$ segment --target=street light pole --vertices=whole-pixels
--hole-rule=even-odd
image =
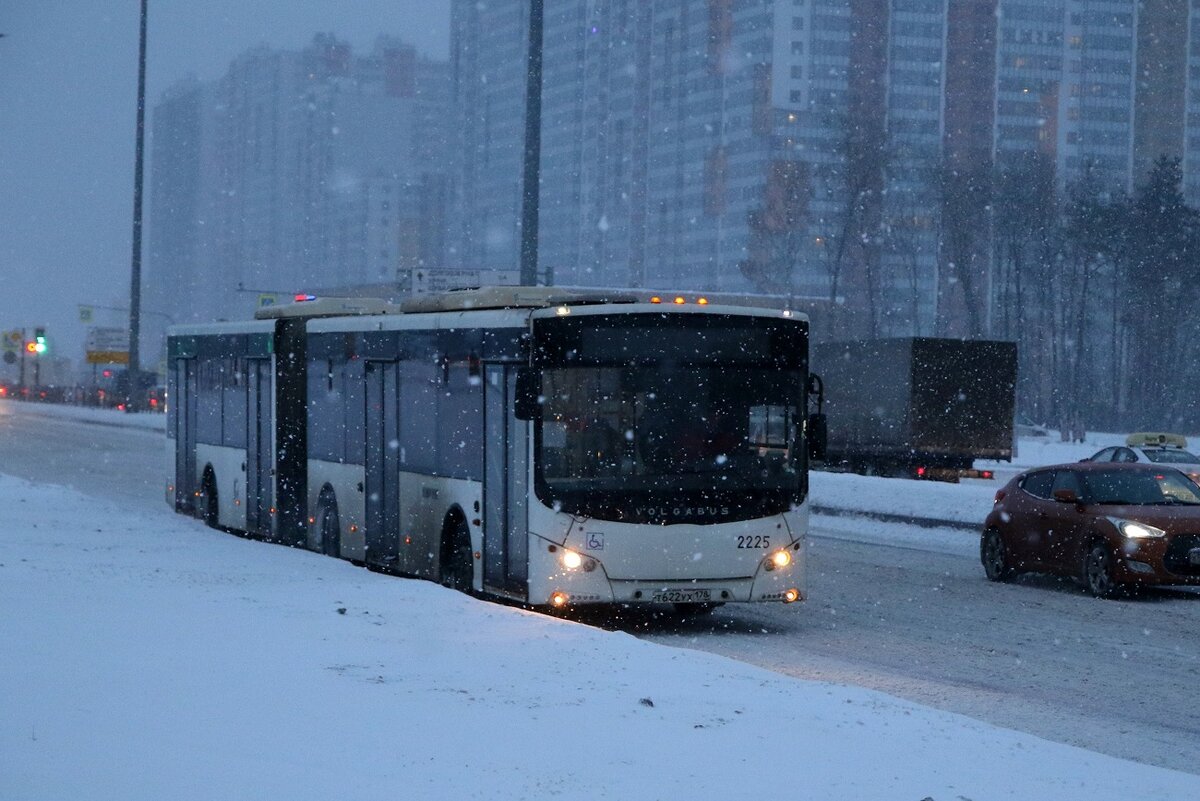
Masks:
[[[148,0],[141,0],[140,12],[135,169],[134,201],[132,239],[129,344],[129,362],[126,373],[127,383],[126,412],[140,411],[142,400],[140,394],[140,357],[139,348],[140,326],[143,186],[146,40]]]
[[[544,0],[531,0],[530,9],[525,120],[523,192],[521,222],[520,285],[532,286],[537,284],[538,261],[538,228],[539,224],[542,73]],[[554,283],[549,273],[546,277],[546,285]]]

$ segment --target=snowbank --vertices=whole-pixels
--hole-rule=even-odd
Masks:
[[[64,404],[42,403],[5,399],[0,401],[0,412],[7,406],[18,408],[25,414],[88,422],[96,424],[125,427],[164,430],[166,414],[149,412],[127,413],[113,409],[77,406]]]
[[[741,798],[898,799],[1200,799],[1200,777],[1105,757],[858,689],[790,679],[724,658],[671,648],[454,594],[430,583],[383,577],[325,557],[218,534],[167,512],[138,516],[73,492],[0,477],[0,796],[16,799],[468,799],[619,798],[690,800]]]

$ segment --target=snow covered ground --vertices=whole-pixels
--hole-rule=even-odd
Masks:
[[[1018,445],[1018,456],[1011,462],[980,462],[977,467],[996,470],[998,477],[994,480],[968,480],[957,485],[940,482],[888,479],[815,471],[811,475],[811,493],[814,503],[829,509],[854,510],[980,524],[992,506],[995,490],[1016,472],[1034,466],[1076,461],[1110,445],[1123,444],[1126,435],[1099,433],[1088,434],[1084,443],[1060,442],[1056,431],[1048,438],[1022,438]],[[104,425],[162,430],[165,424],[165,415],[149,413],[127,414],[113,410],[75,407],[62,405],[25,403],[20,406],[22,413],[76,420]]]
[[[930,518],[980,525],[991,508],[996,490],[1018,472],[1032,467],[1079,461],[1110,445],[1124,444],[1125,434],[1088,434],[1083,443],[1062,442],[1055,438],[1023,438],[1019,441],[1017,457],[1011,462],[978,461],[976,468],[995,470],[997,477],[991,480],[965,480],[958,484],[900,479],[884,479],[847,474],[815,471],[809,475],[813,503],[827,508],[902,515],[917,518]]]
[[[164,430],[166,414],[149,412],[135,413],[127,413],[112,409],[61,404],[26,402],[8,400],[0,402],[20,409],[22,414],[75,420],[102,425]]]
[[[1200,776],[1154,768],[1064,746],[860,689],[791,679],[717,656],[676,649],[462,596],[428,583],[380,576],[336,560],[217,533],[168,512],[135,514],[75,492],[0,475],[0,794],[3,799],[503,799],[589,798],[695,799],[788,797],[830,799],[1200,799]]]

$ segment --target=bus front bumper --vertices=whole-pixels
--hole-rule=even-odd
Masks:
[[[609,579],[601,561],[592,556],[584,556],[578,565],[568,568],[563,566],[561,556],[537,548],[531,553],[527,600],[532,604],[562,607],[595,604],[642,604],[646,603],[713,604],[748,602],[772,602],[789,603],[806,600],[803,559],[797,558],[785,567],[768,569],[760,563],[755,575],[731,578],[666,580],[651,577],[635,579]]]

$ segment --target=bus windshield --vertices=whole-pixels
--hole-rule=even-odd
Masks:
[[[784,512],[802,502],[806,488],[804,432],[807,322],[748,314],[655,312],[569,315],[536,321],[533,367],[540,371],[542,405],[535,429],[535,492],[542,503],[568,513],[605,520],[650,524],[711,523],[760,518]]]
[[[553,367],[543,372],[543,403],[537,459],[539,495],[544,502],[587,516],[636,522],[712,522],[723,519],[743,519],[786,511],[803,491],[800,435],[804,409],[801,371],[758,367],[635,366]]]

